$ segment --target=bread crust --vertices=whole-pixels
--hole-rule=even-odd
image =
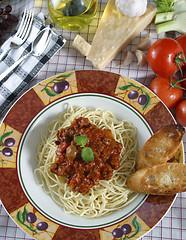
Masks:
[[[174,194],[186,191],[186,165],[178,163],[163,163],[165,164],[161,164],[137,170],[134,174],[130,175],[127,180],[127,185],[129,188],[131,190],[138,193],[148,194],[155,195],[174,195]]]
[[[142,168],[149,167],[167,162],[175,153],[179,147],[183,137],[185,130],[181,125],[171,124],[162,128],[150,137],[146,142],[140,151],[137,158],[136,163],[136,168],[137,170]]]

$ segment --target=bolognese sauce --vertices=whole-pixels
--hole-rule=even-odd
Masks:
[[[55,162],[51,164],[50,171],[56,174],[64,177],[69,185],[73,191],[77,191],[81,193],[85,193],[89,191],[90,188],[99,183],[100,180],[109,180],[112,176],[114,170],[118,170],[120,166],[119,160],[122,147],[122,144],[116,141],[115,140],[111,132],[111,130],[107,129],[102,130],[95,125],[89,122],[88,118],[81,117],[74,120],[71,125],[58,131],[57,135],[56,146],[57,144],[56,157]],[[94,161],[88,162],[84,161],[81,156],[82,147],[75,142],[75,136],[80,136],[83,135],[87,135],[87,140],[86,147],[90,147],[92,149],[94,156]]]

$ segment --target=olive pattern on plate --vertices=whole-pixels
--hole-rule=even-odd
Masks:
[[[131,90],[128,94],[128,98],[132,100],[139,98],[138,99],[138,104],[141,105],[143,110],[149,106],[151,99],[149,95],[145,90],[140,87],[135,85],[131,82],[129,82],[129,84],[119,87],[117,88],[124,91],[129,89],[132,88],[137,90]]]
[[[1,135],[0,138],[0,147],[2,147],[2,150],[0,150],[5,157],[11,157],[13,154],[13,150],[11,149],[12,145],[13,147],[15,143],[15,139],[11,137],[8,137],[14,132],[12,131],[8,132],[7,132]],[[6,164],[3,159],[0,159],[0,161],[2,164]]]
[[[67,91],[69,87],[69,82],[65,79],[71,76],[72,74],[72,72],[68,74],[63,74],[56,77],[46,84],[42,90],[40,91],[45,91],[48,96],[53,97],[57,95],[62,93],[63,91]]]
[[[22,225],[29,229],[32,232],[36,234],[39,234],[38,230],[39,231],[45,231],[48,227],[48,223],[47,223],[43,221],[37,223],[36,226],[33,226],[34,222],[35,224],[37,220],[37,216],[32,212],[28,212],[26,208],[26,206],[24,206],[24,208],[23,213],[20,209],[17,213],[16,216],[17,221]]]
[[[135,216],[132,221],[132,224],[135,229],[135,231],[132,235],[132,229],[131,225],[127,224],[122,225],[121,228],[115,228],[112,232],[113,237],[118,239],[125,240],[130,239],[137,235],[141,230],[141,226],[139,222],[137,220],[137,216]]]

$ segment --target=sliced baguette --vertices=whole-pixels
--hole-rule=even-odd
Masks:
[[[149,167],[159,164],[165,163],[166,162],[172,157],[179,147],[186,129],[180,125],[172,124],[164,127],[158,131],[148,139],[140,151],[137,158],[136,163],[136,168],[137,170],[142,168]]]
[[[141,169],[137,170],[134,174],[130,175],[127,180],[127,186],[133,191],[139,193],[155,195],[172,195],[177,193],[186,191],[186,165],[178,163],[163,163],[165,164],[160,164],[152,167],[148,167]]]

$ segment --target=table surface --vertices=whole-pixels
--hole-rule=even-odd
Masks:
[[[96,16],[90,25],[79,32],[70,32],[57,29],[67,41],[66,45],[54,56],[50,60],[41,70],[38,75],[25,91],[37,83],[47,78],[60,73],[75,70],[90,70],[94,68],[89,61],[88,61],[72,47],[72,42],[76,34],[80,34],[86,41],[91,42],[98,25],[107,1],[105,0],[98,0],[98,10]],[[173,204],[164,217],[150,232],[140,239],[151,239],[155,240],[158,239],[171,240],[169,239],[181,240],[186,239],[186,192],[179,194]],[[116,56],[116,58],[103,70],[117,73],[132,78],[148,87],[149,84],[155,75],[147,65],[140,67],[137,64],[137,59],[135,59],[131,65],[127,67],[122,67],[121,65],[127,50],[135,51],[137,43],[150,34],[153,41],[157,40],[159,38],[164,37],[164,34],[157,36],[154,24],[151,24],[140,34],[124,49]],[[0,240],[8,239],[6,240],[14,239],[19,240],[24,239],[29,240],[33,239],[26,233],[16,225],[8,214],[0,200]],[[42,11],[48,17],[47,1],[39,0],[11,0],[5,2],[11,4],[16,15],[20,16],[24,8],[31,9],[37,14]],[[4,40],[11,34],[12,29],[9,29],[4,36]],[[183,139],[185,153],[186,151],[186,133]],[[0,120],[2,120],[4,116],[0,116]]]

